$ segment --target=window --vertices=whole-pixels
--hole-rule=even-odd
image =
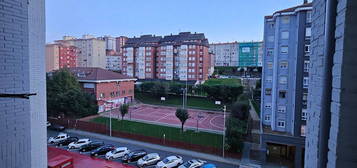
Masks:
[[[282,84],[287,84],[287,77],[285,76],[281,76],[279,79],[279,83]]]
[[[270,88],[266,88],[265,91],[265,95],[271,95],[272,89]]]
[[[282,98],[286,98],[286,91],[285,90],[281,90],[280,92],[279,90],[279,97]]]
[[[303,101],[307,101],[308,95],[308,93],[303,93]]]
[[[311,11],[307,11],[306,16],[306,21],[307,23],[311,23],[312,21],[312,12]]]
[[[283,69],[287,69],[288,67],[288,62],[286,61],[281,61],[280,64],[280,68]]]
[[[265,115],[264,120],[268,122],[269,122],[271,117],[270,118],[270,114],[266,114],[268,115]]]
[[[301,119],[305,121],[307,120],[307,109],[303,109],[302,112],[302,117],[301,115],[302,118]]]
[[[305,125],[301,125],[301,136],[305,137],[306,135],[305,127],[307,127]]]
[[[100,98],[105,98],[105,94],[104,93],[100,93]]]
[[[289,39],[289,32],[288,31],[285,31],[281,32],[281,39]]]
[[[307,28],[306,29],[306,37],[311,37],[311,27]]]
[[[272,105],[271,103],[265,103],[265,108],[266,108],[270,109]]]
[[[306,44],[308,45],[305,45],[305,53],[310,53],[310,45]]]
[[[272,62],[268,62],[267,65],[268,69],[273,69],[273,63]]]
[[[274,27],[274,23],[269,23],[269,26],[272,30]]]
[[[274,52],[273,49],[269,48],[268,50],[267,48],[267,56],[273,56]]]
[[[287,112],[286,111],[286,106],[278,106],[278,112],[283,113]]]
[[[282,17],[282,23],[285,24],[289,24],[290,22],[290,20],[289,16],[286,16]]]
[[[309,84],[309,77],[304,77],[303,82],[303,86],[304,88],[308,88]]]
[[[267,39],[268,42],[274,42],[274,36],[268,36]]]
[[[288,52],[288,46],[281,46],[281,53],[283,54],[287,54]]]
[[[266,82],[272,82],[273,77],[271,76],[267,76],[266,78]]]
[[[309,60],[305,60],[304,63],[304,72],[309,72],[310,61]]]
[[[285,121],[283,120],[279,120],[278,123],[278,127],[283,128],[285,128]]]

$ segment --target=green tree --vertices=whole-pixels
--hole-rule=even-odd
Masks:
[[[176,116],[181,122],[181,130],[183,133],[183,128],[186,121],[189,117],[189,114],[187,110],[186,109],[182,109],[180,108],[176,110]]]
[[[120,105],[120,108],[121,120],[123,120],[125,115],[128,114],[129,110],[129,105],[127,104],[124,104]]]
[[[243,87],[241,86],[235,86],[217,85],[203,85],[203,89],[207,94],[208,98],[209,98],[212,100],[219,100],[224,102],[225,103],[231,103],[237,100],[238,96],[242,94],[243,92]]]
[[[248,103],[247,105],[247,102],[243,102],[237,101],[239,102],[234,103],[231,108],[231,116],[240,120],[243,120],[244,121],[248,119],[249,111],[250,107]]]
[[[245,121],[239,120],[238,118],[230,117],[227,120],[226,125],[227,123],[226,136],[226,140],[225,138],[226,144],[225,149],[226,149],[233,152],[241,152],[243,147],[243,140],[247,130],[247,122]]]
[[[96,114],[98,110],[98,107],[94,96],[87,93],[81,90],[79,83],[73,75],[66,69],[62,69],[51,74],[47,76],[47,110],[49,116],[57,116],[64,115],[65,117],[78,118]]]
[[[153,96],[158,97],[162,97],[167,95],[169,90],[169,85],[165,82],[155,82],[155,83],[151,89],[151,94],[152,92]]]

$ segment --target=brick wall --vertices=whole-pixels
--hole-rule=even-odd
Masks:
[[[108,100],[126,97],[130,97],[134,98],[134,81],[125,81],[119,83],[119,89],[118,87],[116,83],[117,82],[104,83],[100,83],[96,84],[96,95],[97,101],[100,97],[100,94],[103,93],[105,94],[105,97],[100,100],[103,100],[108,101]],[[117,96],[111,97],[110,93],[112,92],[116,93],[116,91],[118,91],[120,92],[119,96]]]

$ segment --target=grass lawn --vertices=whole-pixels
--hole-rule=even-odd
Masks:
[[[119,131],[142,135],[153,137],[162,138],[165,133],[166,139],[171,140],[185,142],[195,144],[212,147],[221,148],[222,146],[222,135],[212,133],[202,132],[197,132],[190,130],[188,130],[181,134],[181,129],[179,128],[150,124],[138,122],[125,120],[118,120],[114,119],[112,122],[112,129]],[[91,120],[92,122],[105,124],[109,123],[109,118],[102,117],[98,117]]]
[[[221,85],[236,86],[241,86],[241,81],[238,79],[228,78],[230,79],[219,79],[213,78],[208,80],[203,84],[206,85]]]
[[[260,106],[259,102],[258,102],[254,100],[251,101],[253,106],[259,117],[260,117]]]
[[[135,94],[135,98],[142,102],[146,104],[163,105],[170,106],[174,105],[175,106],[182,106],[182,96],[173,95],[169,95],[166,99],[165,101],[161,101],[160,98],[154,97],[147,93],[136,92]],[[189,96],[188,99],[188,107],[191,108],[201,109],[208,110],[222,110],[222,107],[218,105],[216,105],[214,101],[208,100],[207,98],[201,97],[193,97]]]

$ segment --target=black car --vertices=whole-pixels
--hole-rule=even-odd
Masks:
[[[54,124],[50,124],[52,125],[48,126],[49,129],[57,131],[64,131],[65,129],[65,127],[60,125]]]
[[[136,150],[132,151],[129,153],[125,155],[124,156],[122,159],[122,161],[127,163],[136,161],[145,156],[148,153],[144,150]]]
[[[79,139],[76,137],[70,137],[66,139],[58,142],[56,145],[59,146],[66,146],[73,142],[77,142]]]
[[[104,145],[104,143],[102,142],[91,142],[91,143],[84,145],[78,150],[81,152],[85,152],[93,150],[98,148]]]
[[[106,153],[115,149],[114,145],[105,145],[103,146],[102,146],[94,150],[90,153],[91,156],[95,156],[102,155],[106,154]]]

